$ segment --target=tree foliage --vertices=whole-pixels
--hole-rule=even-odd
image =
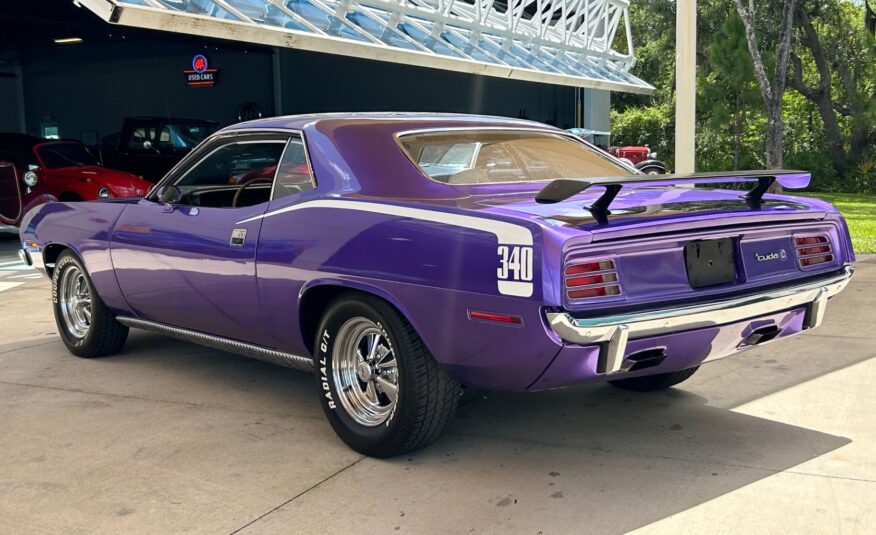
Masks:
[[[793,26],[788,36],[787,88],[775,83],[783,70],[777,63],[776,49],[782,40],[781,21],[786,20],[788,1],[746,2],[739,0],[698,0],[698,23],[697,170],[768,167],[767,139],[770,135],[770,109],[780,111],[783,167],[802,168],[812,171],[816,188],[830,190],[876,190],[876,37],[867,29],[865,3],[854,0],[795,0]],[[658,87],[652,96],[617,95],[612,118],[614,144],[649,144],[670,162],[674,144],[675,0],[654,0],[629,4],[638,60],[633,72]],[[765,99],[764,85],[759,84],[743,20],[738,14],[737,1],[747,8],[757,4],[752,16],[755,43],[771,88],[778,88],[777,102]]]

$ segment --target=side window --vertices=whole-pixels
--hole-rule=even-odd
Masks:
[[[298,136],[290,138],[277,171],[272,198],[277,199],[314,188],[314,181],[308,164],[302,139]]]
[[[133,130],[128,144],[130,149],[134,149],[143,150],[144,148],[143,144],[146,141],[154,142],[155,132],[155,127],[138,127]]]
[[[241,141],[229,143],[214,150],[201,160],[184,175],[174,183],[182,190],[208,186],[237,185],[257,180],[268,182],[272,180],[285,145],[285,140],[261,140],[257,141]]]

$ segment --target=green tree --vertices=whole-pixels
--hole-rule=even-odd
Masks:
[[[792,73],[789,77],[789,86],[798,92],[815,105],[821,118],[825,141],[837,175],[843,177],[852,163],[859,162],[867,149],[876,143],[876,67],[873,62],[876,57],[876,41],[861,22],[862,7],[847,0],[813,0],[799,4],[797,11],[797,21],[800,45],[791,58]]]
[[[759,96],[753,74],[753,68],[745,34],[745,28],[737,13],[731,11],[711,40],[706,63],[700,72],[698,100],[702,115],[706,115],[706,121],[711,128],[720,132],[726,131],[726,125],[730,125],[733,138],[733,169],[739,169],[742,157],[743,141],[749,109],[757,106]]]

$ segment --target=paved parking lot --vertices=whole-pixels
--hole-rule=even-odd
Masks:
[[[0,235],[0,512],[1,533],[396,533],[749,533],[871,533],[876,521],[876,332],[873,328],[876,257],[863,258],[853,284],[829,306],[826,323],[819,331],[707,365],[683,387],[657,394],[632,394],[601,385],[533,394],[469,393],[447,437],[427,450],[393,460],[366,459],[343,446],[323,419],[310,376],[149,334],[133,333],[122,355],[92,361],[69,356],[56,336],[47,280],[31,278],[14,263],[15,237]]]

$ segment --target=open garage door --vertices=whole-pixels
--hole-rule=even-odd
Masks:
[[[489,0],[76,0],[109,23],[320,52],[497,77],[561,85],[648,94],[655,88],[628,72],[635,62],[628,13],[629,0],[511,0],[504,2]]]

